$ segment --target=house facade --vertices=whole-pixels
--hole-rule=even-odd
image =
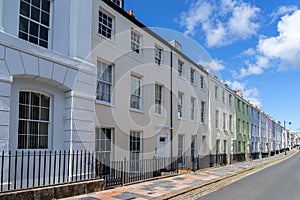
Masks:
[[[81,37],[80,33],[71,40],[69,33],[79,26],[83,29],[90,24],[85,22],[87,18],[82,17],[82,21],[67,17],[78,12],[71,7],[80,2],[60,1],[54,3],[50,1],[43,1],[31,2],[20,0],[12,0],[10,1],[1,1],[1,14],[0,23],[2,32],[0,34],[0,45],[1,103],[0,117],[1,139],[1,150],[35,150],[39,149],[46,150],[85,149],[94,149],[95,121],[93,117],[95,113],[94,100],[94,95],[96,88],[94,83],[96,79],[95,72],[95,66],[90,62],[81,60],[88,54],[90,46],[87,44],[75,49],[75,45],[87,42],[86,37]],[[89,7],[89,3],[84,3],[83,8]],[[68,8],[62,12],[61,8]],[[71,25],[66,28],[65,24]]]
[[[210,112],[209,110],[210,115],[209,119],[210,123],[209,127],[211,128],[210,132],[211,142],[211,154],[224,154],[228,155],[228,159],[230,154],[235,153],[235,151],[232,147],[234,146],[235,140],[235,110],[234,99],[235,93],[225,84],[218,80],[215,76],[209,75],[209,89],[210,93],[209,98]]]
[[[96,150],[102,155],[108,156],[107,160],[137,160],[154,158],[177,158],[181,166],[185,165],[189,160],[209,153],[210,142],[208,126],[208,72],[181,52],[181,46],[177,41],[167,42],[117,5],[110,1],[93,0],[92,50],[90,55],[93,62],[97,67],[97,85],[95,110],[96,142]],[[112,138],[107,141],[111,147],[104,152],[103,134]],[[103,22],[107,20],[108,24]]]
[[[250,151],[253,155],[254,156],[259,156],[261,150],[260,149],[261,144],[260,127],[260,111],[255,106],[251,105],[250,108]]]
[[[240,153],[244,153],[247,159],[249,155],[249,140],[250,136],[249,134],[250,126],[249,121],[250,123],[250,113],[249,115],[250,109],[250,104],[244,99],[239,95],[235,95],[235,103],[236,123],[236,130],[237,152]]]
[[[262,155],[267,155],[268,153],[268,139],[267,130],[267,126],[266,122],[267,124],[266,118],[267,120],[265,113],[264,114],[261,110],[260,113],[260,122],[259,120],[260,126],[259,124],[260,130],[260,134],[259,132],[261,144],[260,145],[260,150]]]

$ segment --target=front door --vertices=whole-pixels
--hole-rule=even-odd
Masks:
[[[156,154],[157,158],[170,158],[170,135],[169,131],[162,131],[157,134],[157,145]]]

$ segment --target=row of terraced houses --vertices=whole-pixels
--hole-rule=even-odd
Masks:
[[[39,167],[50,172],[45,184],[66,181],[60,177],[52,182],[50,175],[56,177],[64,172],[70,174],[75,168],[70,163],[82,164],[87,159],[99,167],[99,163],[105,165],[96,175],[109,171],[114,161],[130,161],[130,171],[138,171],[143,167],[140,161],[162,158],[162,165],[166,171],[170,163],[183,168],[196,161],[198,166],[205,162],[211,164],[224,163],[270,156],[291,149],[296,143],[295,135],[284,127],[289,123],[280,123],[242,97],[242,93],[233,90],[206,69],[183,53],[180,41],[167,41],[140,22],[131,12],[124,11],[124,0],[0,0],[0,144],[2,168],[1,190],[22,188],[26,183],[31,187],[32,181],[22,183],[22,179],[25,174],[37,180],[41,172],[34,172]],[[17,165],[24,164],[25,173],[19,173]],[[58,164],[69,166],[68,171],[58,169]],[[33,154],[38,157],[34,161],[27,159]],[[57,155],[61,156],[53,161],[49,158]],[[80,152],[89,152],[79,159]],[[64,156],[69,162],[60,163]],[[76,180],[81,171],[76,169]],[[49,169],[53,162],[57,165]],[[33,181],[34,187],[38,181]],[[12,175],[6,177],[7,172]],[[11,161],[6,160],[11,156]]]

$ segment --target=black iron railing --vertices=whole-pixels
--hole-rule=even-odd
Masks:
[[[94,171],[95,165],[94,152],[82,151],[41,151],[17,151],[13,153],[11,151],[7,152],[2,151],[0,157],[1,169],[0,191],[4,191],[22,189],[58,184],[62,183],[79,181],[92,179],[96,177]]]
[[[90,151],[26,151],[6,152],[2,151],[0,154],[0,171],[1,175],[0,182],[0,192],[31,188],[45,186],[95,179],[105,179],[105,188],[109,188],[139,181],[151,179],[155,177],[179,173],[182,170],[197,170],[214,166],[226,165],[229,160],[227,154],[218,154],[202,155],[197,157],[187,156],[180,156],[176,158],[166,158],[154,157],[150,159],[134,160],[111,161],[98,152]],[[230,158],[236,161],[245,161],[245,154],[233,154]]]

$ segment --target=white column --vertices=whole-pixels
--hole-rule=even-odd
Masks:
[[[0,151],[8,151],[9,149],[9,135],[10,117],[10,106],[11,100],[10,96],[11,90],[12,77],[8,76],[7,77],[1,76],[0,79],[0,134]]]

